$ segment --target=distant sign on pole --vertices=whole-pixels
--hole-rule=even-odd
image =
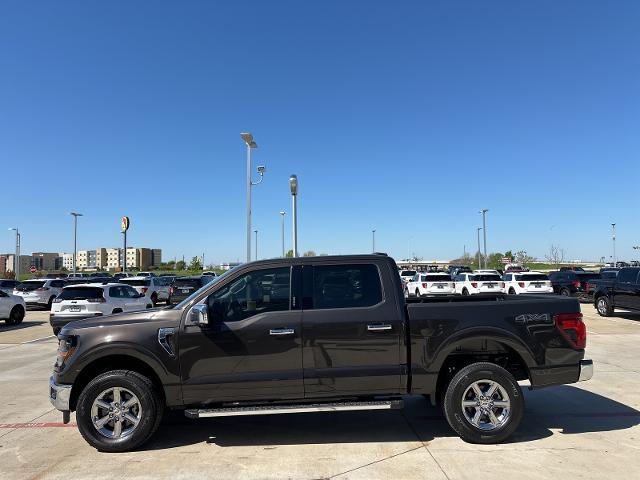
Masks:
[[[37,269],[33,264],[30,268],[30,272],[32,273],[36,273],[37,271]]]
[[[125,216],[123,216],[121,220],[121,228],[122,232],[126,232],[129,229],[130,223],[129,217]]]
[[[503,264],[507,264],[511,263],[512,259],[508,257],[502,257],[501,259],[501,263]]]

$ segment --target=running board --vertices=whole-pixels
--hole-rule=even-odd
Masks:
[[[191,409],[185,410],[185,417],[192,418],[222,417],[233,416],[288,414],[297,413],[320,412],[356,411],[367,410],[382,410],[401,409],[404,407],[403,400],[387,400],[383,401],[344,402],[332,403],[301,404],[289,405],[279,405],[240,407],[233,407],[209,409]]]

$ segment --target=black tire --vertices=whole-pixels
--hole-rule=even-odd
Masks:
[[[569,297],[571,296],[571,292],[568,289],[564,288],[559,291],[560,295],[563,296]]]
[[[155,293],[153,293],[151,297],[151,301],[154,308],[156,305],[158,300],[157,299],[157,294]]]
[[[61,327],[52,327],[53,333],[56,337],[58,335],[61,329]]]
[[[468,296],[469,294],[468,290],[465,287],[462,291],[462,295],[464,296]]]
[[[470,443],[493,444],[501,442],[508,438],[518,428],[524,412],[524,400],[521,389],[513,376],[500,366],[490,363],[478,362],[465,367],[454,376],[448,385],[444,399],[444,412],[448,422],[463,440]],[[498,425],[490,429],[482,429],[472,423],[467,417],[478,412],[475,406],[463,408],[462,402],[467,394],[473,393],[472,386],[475,382],[481,383],[485,381],[496,382],[499,386],[493,397],[484,396],[483,400],[500,421]],[[500,407],[492,407],[494,401],[505,401],[508,396],[509,406],[508,414]],[[489,419],[488,415],[482,414],[479,419],[484,418]],[[474,402],[470,398],[466,397],[469,401]],[[487,393],[486,389],[480,393]]]
[[[161,396],[148,378],[134,371],[126,370],[114,370],[102,374],[93,379],[81,392],[77,404],[76,417],[79,430],[85,440],[97,450],[105,452],[121,452],[135,449],[147,441],[156,431],[161,421],[164,408]],[[139,422],[128,435],[117,438],[110,438],[99,432],[93,424],[91,411],[94,400],[99,397],[101,393],[113,387],[118,387],[132,392],[138,399],[141,411]]]
[[[508,294],[512,295],[516,294],[516,293],[513,287],[512,286],[509,290]]]
[[[20,305],[15,305],[10,312],[9,317],[6,321],[6,325],[19,325],[23,320],[25,316],[25,312],[24,308]]]
[[[112,314],[122,313],[123,311],[122,309],[118,308],[117,308],[112,311]]]
[[[418,298],[420,298],[420,296],[421,296],[418,288],[416,288],[415,292],[415,296]]]
[[[53,299],[54,301],[55,297],[55,296],[51,296],[47,304],[47,308],[50,312],[52,308]]]
[[[597,311],[599,315],[604,317],[608,317],[612,315],[614,310],[608,297],[604,296],[604,295],[597,298],[595,302],[595,306]]]

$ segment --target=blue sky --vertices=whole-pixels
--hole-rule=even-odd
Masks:
[[[119,217],[131,216],[130,244],[164,248],[165,258],[205,254],[207,263],[245,258],[245,149],[238,132],[251,130],[259,145],[253,160],[268,167],[264,183],[254,189],[254,228],[259,229],[259,256],[278,256],[280,251],[280,210],[290,211],[288,174],[299,176],[299,248],[324,253],[368,252],[371,248],[371,230],[375,228],[377,248],[401,259],[410,251],[426,258],[450,259],[475,248],[479,208],[488,208],[488,250],[523,249],[542,259],[552,242],[564,248],[571,259],[594,259],[611,255],[610,222],[618,223],[618,258],[634,259],[633,245],[640,244],[638,197],[640,133],[640,4],[636,2],[543,1],[535,2],[379,2],[326,0],[321,2],[276,1],[214,2],[129,2],[125,1],[5,2],[0,7],[0,154],[4,203],[0,225],[21,227],[24,252],[72,250],[72,210],[80,211],[79,249],[120,245]],[[13,250],[12,231],[0,236],[1,251]]]

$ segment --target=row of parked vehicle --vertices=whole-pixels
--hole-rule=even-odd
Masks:
[[[50,310],[50,322],[55,335],[65,325],[71,321],[79,319],[133,311],[154,307],[159,303],[171,304],[179,302],[215,278],[215,274],[178,277],[174,275],[157,276],[141,274],[143,275],[106,277],[92,276],[79,276],[63,278],[42,278],[23,281],[5,280],[0,281],[0,318],[12,326],[22,322],[27,307],[44,307]]]

